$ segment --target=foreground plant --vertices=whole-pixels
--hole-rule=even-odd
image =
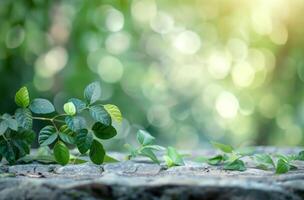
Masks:
[[[55,114],[55,109],[53,105],[49,100],[38,98],[31,100],[29,93],[26,87],[22,87],[15,95],[15,102],[20,107],[16,110],[15,115],[4,114],[1,116],[0,129],[0,158],[5,157],[9,164],[13,164],[19,159],[30,153],[30,146],[35,138],[35,134],[32,128],[33,120],[42,120],[50,123],[39,131],[38,140],[41,147],[48,146],[53,146],[53,155],[55,160],[59,163],[63,165],[67,164],[71,158],[68,145],[76,146],[81,154],[89,152],[89,156],[92,162],[96,164],[101,164],[107,156],[100,140],[106,140],[114,137],[117,133],[115,129],[112,125],[112,120],[122,122],[122,116],[120,110],[114,105],[108,104],[104,105],[99,102],[101,94],[101,89],[99,83],[93,82],[86,87],[84,91],[84,99],[72,98],[63,106],[65,113]],[[84,116],[85,113],[89,113],[93,125],[87,124],[87,120]],[[48,115],[53,114],[52,117],[39,116],[42,115]]]
[[[155,138],[146,131],[140,129],[137,133],[137,141],[140,145],[137,147],[132,147],[131,145],[127,144],[125,146],[128,150],[130,154],[127,156],[127,160],[128,159],[134,158],[138,156],[142,156],[147,157],[155,163],[160,164],[160,162],[156,156],[156,152],[162,151],[162,152],[166,151],[166,155],[165,153],[164,158],[167,167],[170,167],[184,165],[183,157],[179,154],[175,148],[171,147],[165,148],[161,146],[157,145],[154,144],[155,140]]]
[[[216,142],[211,142],[211,143],[215,148],[219,149],[222,153],[208,158],[203,157],[199,158],[199,161],[206,162],[210,165],[223,165],[223,169],[228,170],[245,171],[246,169],[245,163],[241,160],[243,157],[251,153],[252,152],[243,152],[235,150],[232,146]]]
[[[277,174],[281,174],[289,172],[291,170],[297,169],[297,167],[295,161],[304,161],[304,151],[302,151],[297,154],[286,155],[278,154],[273,155],[267,154],[257,154],[253,156],[253,158],[256,162],[257,163],[257,167],[264,170],[275,169],[275,173]],[[273,160],[276,159],[276,162]]]

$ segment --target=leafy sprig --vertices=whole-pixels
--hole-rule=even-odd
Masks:
[[[101,94],[100,84],[97,82],[93,82],[84,89],[84,99],[72,98],[62,106],[65,113],[55,114],[55,109],[53,105],[49,100],[40,98],[31,99],[28,91],[26,87],[22,87],[15,95],[15,103],[20,107],[16,110],[15,115],[3,114],[0,119],[0,158],[4,157],[10,164],[14,164],[19,159],[30,153],[30,146],[35,138],[35,134],[32,128],[33,120],[42,120],[50,123],[39,131],[38,140],[40,146],[54,146],[53,151],[54,159],[60,164],[64,165],[69,163],[71,157],[68,146],[76,146],[81,154],[89,152],[89,156],[92,162],[96,164],[100,164],[104,162],[105,158],[110,158],[106,153],[100,140],[112,139],[117,134],[116,130],[112,125],[112,120],[122,122],[122,116],[120,111],[117,106],[109,104],[104,105],[99,102]],[[84,116],[84,112],[88,112],[93,122],[92,126],[88,125],[87,120]],[[44,117],[47,115],[54,115],[51,117]]]
[[[136,157],[139,156],[143,156],[148,158],[155,163],[160,164],[160,162],[156,155],[156,152],[166,152],[164,156],[163,157],[165,161],[166,166],[169,167],[185,165],[184,164],[183,156],[177,152],[176,148],[170,147],[165,148],[163,147],[158,145],[154,145],[155,139],[151,134],[144,130],[139,130],[137,133],[137,142],[139,143],[139,147],[132,147],[131,145],[127,144],[124,146],[128,149],[129,153],[129,156],[128,154],[127,159],[131,159]]]

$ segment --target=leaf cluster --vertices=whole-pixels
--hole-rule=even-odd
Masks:
[[[55,114],[55,109],[53,105],[49,100],[40,98],[31,99],[28,91],[26,87],[22,87],[15,95],[15,103],[20,107],[16,110],[15,115],[3,114],[0,119],[0,158],[4,157],[11,165],[19,159],[30,153],[30,146],[35,138],[35,134],[32,128],[33,120],[42,120],[47,121],[50,123],[39,131],[38,137],[38,141],[41,147],[49,146],[53,148],[53,154],[55,161],[63,165],[69,163],[71,156],[68,148],[75,145],[81,154],[88,153],[92,162],[96,164],[102,164],[107,156],[101,141],[113,138],[117,134],[116,130],[112,125],[113,120],[120,122],[122,121],[122,116],[120,111],[117,106],[109,104],[104,105],[99,102],[101,94],[100,84],[97,82],[93,82],[84,89],[84,99],[74,98],[70,98],[63,106],[65,113],[59,114]],[[94,123],[90,126],[85,117],[86,111]],[[50,115],[54,116],[50,118],[48,117],[34,116],[35,115]]]
[[[138,147],[132,147],[131,145],[127,144],[124,146],[128,149],[129,153],[130,154],[126,157],[129,159],[134,158],[138,156],[143,156],[148,158],[155,163],[160,164],[160,162],[158,158],[157,157],[156,152],[164,152],[165,150],[165,154],[163,157],[168,168],[169,167],[184,165],[184,163],[183,156],[179,154],[175,148],[171,147],[164,148],[164,147],[158,145],[154,145],[155,139],[151,134],[144,130],[139,130],[137,133],[137,141],[139,145]]]

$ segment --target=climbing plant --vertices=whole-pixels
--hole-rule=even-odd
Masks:
[[[102,104],[99,99],[101,95],[101,90],[99,82],[93,82],[84,89],[84,94],[82,99],[76,98],[70,98],[63,106],[64,113],[56,113],[54,106],[49,100],[40,98],[31,99],[27,88],[23,87],[18,90],[15,96],[15,102],[18,107],[13,115],[5,113],[0,116],[0,162],[4,156],[9,164],[14,164],[18,161],[23,160],[24,162],[34,160],[38,157],[45,162],[54,161],[62,165],[65,165],[72,161],[72,163],[82,163],[87,161],[78,159],[70,153],[69,146],[76,147],[80,154],[88,154],[91,161],[96,164],[101,164],[105,161],[110,162],[118,161],[107,155],[101,141],[113,138],[117,134],[116,130],[112,125],[113,119],[120,123],[122,120],[122,114],[117,106],[110,104]],[[274,169],[275,173],[281,174],[297,168],[295,161],[304,161],[304,151],[301,151],[297,154],[286,155],[278,154],[266,154],[254,153],[254,151],[243,151],[236,149],[229,145],[216,142],[210,142],[213,146],[222,152],[211,157],[199,157],[195,161],[204,162],[210,165],[220,166],[225,170],[231,170],[244,171],[247,169],[246,164],[243,159],[247,157],[253,160],[257,168],[265,170]],[[170,146],[166,148],[155,144],[155,138],[151,134],[144,130],[138,130],[136,137],[138,144],[136,147],[126,144],[125,146],[129,152],[127,159],[131,159],[141,156],[147,157],[153,162],[159,164],[163,163],[158,159],[162,156],[165,166],[169,167],[185,165],[184,159],[185,155],[180,154],[175,148]],[[38,132],[38,142],[41,148],[38,151],[36,157],[26,157],[30,152],[31,145],[37,136],[33,129],[33,120],[42,120],[49,123]],[[90,115],[90,119],[85,118],[86,115]],[[93,121],[93,123],[88,123],[88,120]]]
[[[112,120],[122,122],[122,116],[120,111],[117,106],[109,104],[103,105],[99,100],[101,93],[99,82],[93,82],[84,89],[84,95],[83,99],[73,98],[69,99],[63,106],[65,113],[55,114],[55,109],[53,105],[49,100],[40,98],[31,99],[28,91],[26,87],[22,87],[15,95],[15,102],[19,108],[11,115],[6,113],[1,115],[0,128],[0,158],[4,157],[10,164],[14,164],[19,159],[30,153],[30,147],[36,136],[35,132],[32,130],[33,120],[42,120],[50,123],[40,130],[38,136],[38,142],[41,147],[48,146],[53,146],[53,154],[56,161],[63,165],[67,164],[70,160],[70,154],[68,145],[75,146],[82,155],[89,152],[89,156],[92,162],[96,164],[103,163],[106,153],[101,141],[110,139],[118,133],[112,125]],[[87,111],[94,123],[90,126],[84,116]]]

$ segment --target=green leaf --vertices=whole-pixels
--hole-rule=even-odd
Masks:
[[[32,115],[29,109],[25,108],[21,108],[17,109],[15,113],[15,117],[18,123],[19,127],[21,127],[25,129],[32,129],[33,120],[32,119]]]
[[[288,162],[284,159],[280,158],[277,162],[276,169],[276,174],[281,174],[286,173],[290,170],[290,166]]]
[[[105,155],[105,151],[101,143],[96,140],[93,140],[92,144],[90,148],[90,151],[89,156],[91,160],[94,164],[102,164],[104,160]]]
[[[215,142],[211,142],[212,145],[216,148],[217,148],[222,151],[226,153],[232,153],[233,149],[233,147],[229,145],[226,145],[221,143]]]
[[[300,151],[296,157],[296,160],[299,160],[304,161],[304,151]]]
[[[255,156],[255,160],[260,164],[273,165],[271,166],[275,167],[275,165],[273,161],[273,160],[270,155],[266,154],[256,154]]]
[[[105,163],[115,163],[120,161],[106,154],[103,161]]]
[[[27,154],[29,154],[30,150],[29,146],[28,145],[25,141],[21,140],[13,140],[12,142],[15,147],[17,147],[18,151],[18,157],[22,157],[26,155]]]
[[[17,131],[18,129],[18,124],[16,120],[11,118],[11,119],[6,120],[6,122],[8,126],[11,130]]]
[[[167,150],[167,154],[166,154],[172,161],[175,166],[179,166],[184,165],[183,157],[178,153],[176,149],[172,147],[168,147]]]
[[[30,107],[29,107],[32,112],[38,114],[47,114],[52,113],[56,110],[55,109],[53,105],[50,101],[46,99],[37,98],[35,99],[31,102]]]
[[[68,102],[72,102],[76,108],[76,112],[79,113],[85,109],[86,107],[86,103],[79,99],[75,98],[72,98],[68,100]]]
[[[246,167],[243,161],[239,159],[237,159],[224,165],[224,169],[227,170],[232,170],[241,171],[245,171],[246,169]]]
[[[224,161],[224,159],[223,155],[217,155],[213,157],[212,157],[208,159],[207,158],[207,163],[211,165],[217,165]]]
[[[160,163],[153,151],[150,149],[149,149],[143,148],[145,149],[140,150],[139,154],[143,156],[145,156],[149,158],[154,162],[158,164]]]
[[[141,145],[146,146],[144,145],[149,145],[153,144],[153,143],[155,139],[154,137],[150,135],[147,131],[141,130],[140,129],[137,133],[137,140]]]
[[[7,160],[9,164],[14,164],[16,161],[18,156],[17,155],[15,152],[16,151],[18,151],[16,148],[15,149],[11,143],[4,140],[0,140],[0,154]]]
[[[65,119],[65,121],[67,125],[71,130],[75,132],[81,129],[85,129],[87,127],[86,122],[84,118],[80,116],[67,116]]]
[[[87,163],[87,161],[76,157],[71,157],[69,163],[72,164],[80,164]]]
[[[15,103],[19,106],[25,108],[28,106],[29,106],[30,100],[28,91],[26,87],[21,87],[23,88],[20,88],[17,92],[15,96]]]
[[[101,94],[101,88],[99,83],[98,82],[94,82],[90,84],[85,88],[84,92],[84,96],[87,101],[87,102],[91,104],[95,102],[100,98]]]
[[[105,104],[107,105],[104,105],[104,107],[109,114],[110,114],[111,118],[115,120],[120,123],[121,123],[123,118],[122,119],[122,115],[119,109],[116,105],[109,104]]]
[[[59,164],[64,165],[68,164],[70,156],[69,150],[63,142],[59,141],[55,144],[55,145],[53,150],[55,159]]]
[[[73,144],[75,144],[75,140],[72,136],[65,133],[59,132],[59,135],[60,139],[66,143]]]
[[[4,134],[7,130],[8,129],[8,125],[7,125],[6,121],[1,121],[0,124],[0,136]]]
[[[88,130],[84,129],[77,131],[76,140],[76,144],[78,149],[81,154],[85,154],[90,148],[92,144],[93,140],[93,135],[89,133],[88,134]]]
[[[94,105],[89,108],[90,113],[93,119],[106,125],[111,125],[112,122],[111,117],[104,107],[101,105]]]
[[[97,122],[93,125],[92,130],[94,132],[95,136],[101,139],[109,139],[115,137],[117,133],[114,127],[105,125],[99,122]]]
[[[166,164],[169,168],[174,166],[174,163],[170,157],[166,155],[163,156],[163,157],[165,161]]]
[[[36,135],[34,131],[32,130],[23,129],[19,129],[17,133],[12,136],[13,139],[18,140],[18,139],[21,140],[25,141],[26,143],[30,145],[31,144],[34,142]]]
[[[39,134],[38,141],[41,146],[46,146],[51,144],[57,139],[58,135],[56,132],[56,131],[55,127],[48,125],[50,126],[47,126],[42,129],[41,129]]]
[[[124,146],[128,151],[130,154],[128,157],[129,157],[130,160],[130,157],[136,157],[138,153],[136,149],[129,144],[125,144]]]
[[[65,113],[72,116],[76,114],[76,108],[74,104],[75,103],[69,102],[64,104],[64,109]]]
[[[167,150],[163,147],[158,145],[147,145],[142,148],[143,149],[145,148],[149,149],[159,151]]]

